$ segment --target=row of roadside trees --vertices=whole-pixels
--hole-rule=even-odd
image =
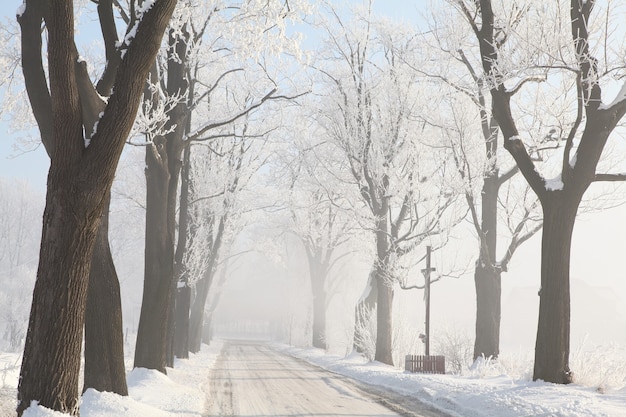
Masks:
[[[575,1],[550,7],[531,4],[451,1],[432,9],[424,32],[372,16],[372,2],[347,17],[340,8],[328,4],[319,24],[325,42],[308,66],[314,86],[299,126],[304,133],[295,141],[297,156],[291,158],[308,165],[304,168],[288,161],[289,173],[313,196],[314,217],[292,215],[295,232],[300,236],[310,262],[315,317],[323,316],[317,301],[326,298],[330,262],[321,263],[310,256],[312,246],[320,248],[317,254],[335,252],[335,261],[346,254],[332,234],[338,229],[334,211],[350,212],[351,225],[342,229],[372,231],[373,262],[369,280],[356,312],[355,340],[359,340],[359,318],[376,312],[376,360],[392,364],[392,309],[394,288],[413,265],[408,255],[426,241],[436,247],[444,245],[454,223],[467,218],[474,229],[478,254],[474,274],[477,307],[474,357],[498,357],[500,347],[501,279],[518,247],[543,228],[541,265],[540,320],[537,336],[534,378],[560,383],[572,381],[569,366],[569,257],[574,220],[585,192],[594,181],[624,181],[624,175],[615,172],[616,155],[604,155],[604,163],[599,165],[605,143],[624,115],[623,44],[613,24],[624,11],[611,5]],[[326,346],[314,323],[313,345]],[[553,21],[559,22],[556,28],[536,30]],[[603,102],[602,91],[611,85],[613,90]]]
[[[501,4],[455,1],[434,8],[428,31],[374,18],[371,3],[350,15],[325,2],[310,16],[325,42],[314,53],[302,55],[294,42],[291,23],[311,10],[303,1],[179,3],[161,0],[122,4],[114,0],[99,0],[97,10],[106,58],[96,82],[76,46],[73,2],[28,1],[18,15],[21,32],[21,60],[25,85],[41,139],[51,160],[37,275],[18,392],[20,416],[33,400],[52,409],[78,414],[78,385],[83,329],[85,333],[85,387],[126,395],[120,293],[108,238],[110,190],[124,143],[145,146],[146,197],[145,274],[134,366],[162,370],[199,349],[205,308],[224,251],[244,224],[246,205],[240,197],[253,175],[271,162],[281,170],[288,217],[306,252],[314,301],[313,344],[323,348],[331,272],[350,252],[348,242],[358,230],[373,247],[368,285],[355,311],[355,329],[363,317],[376,312],[376,360],[392,364],[394,286],[416,265],[411,255],[425,244],[444,247],[455,225],[469,218],[475,232],[477,253],[475,273],[477,311],[474,357],[499,355],[501,277],[516,249],[543,226],[541,305],[534,378],[569,383],[569,247],[578,206],[591,182],[624,180],[622,175],[595,173],[607,139],[626,112],[626,96],[623,86],[611,104],[601,101],[605,77],[623,77],[623,51],[604,49],[602,60],[595,58],[596,43],[613,39],[610,22],[623,11],[592,12],[594,1],[572,0],[570,5]],[[557,16],[557,29],[534,30]],[[598,25],[594,19],[607,19],[607,25]]]
[[[239,220],[234,212],[238,193],[259,164],[257,138],[264,137],[269,122],[260,127],[252,114],[266,103],[287,98],[271,74],[276,70],[263,63],[264,52],[273,49],[288,52],[291,42],[280,27],[293,16],[289,4],[280,2],[241,6],[224,3],[131,2],[125,5],[112,1],[98,2],[96,11],[102,34],[106,62],[95,83],[74,41],[74,3],[52,4],[27,1],[18,14],[22,43],[22,66],[26,88],[42,140],[51,160],[38,271],[18,390],[18,415],[34,400],[47,407],[77,415],[78,411],[78,385],[83,328],[85,332],[85,387],[126,395],[121,307],[118,280],[108,242],[110,189],[121,151],[128,138],[146,148],[146,244],[144,292],[135,353],[135,365],[163,371],[173,364],[174,348],[181,358],[198,349],[207,295],[216,270],[221,248],[231,239]],[[192,175],[194,168],[207,176],[215,174],[208,188]],[[119,37],[118,25],[128,27]]]

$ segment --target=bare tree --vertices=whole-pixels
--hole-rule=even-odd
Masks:
[[[308,263],[313,303],[312,344],[316,348],[327,349],[326,321],[326,312],[330,298],[328,293],[330,284],[329,280],[332,269],[347,253],[341,253],[341,247],[349,238],[348,228],[350,224],[342,219],[342,212],[330,201],[324,198],[322,193],[314,193],[312,196],[314,200],[313,205],[309,205],[304,209],[308,211],[304,216],[308,219],[301,219],[302,213],[299,215],[293,212],[292,217],[295,223],[305,221],[306,229],[297,233],[304,247]]]
[[[256,64],[255,71],[265,74],[265,79],[258,78],[255,87],[239,91],[231,85],[240,73],[251,70],[245,63],[248,45],[243,49],[243,39],[253,31],[262,40],[265,32],[272,33],[275,20],[290,18],[294,12],[282,2],[274,0],[254,10],[230,6],[225,1],[202,9],[200,4],[187,6],[179,15],[177,25],[170,29],[167,48],[158,66],[154,69],[151,84],[147,89],[145,112],[151,122],[145,127],[147,140],[146,155],[146,170],[147,192],[145,281],[143,301],[135,354],[135,366],[156,369],[165,373],[165,367],[173,365],[175,325],[175,287],[185,285],[184,267],[179,263],[183,256],[183,247],[175,257],[176,212],[183,152],[191,143],[223,139],[232,136],[232,125],[268,102],[287,98],[279,93],[279,87],[261,63]],[[190,291],[182,290],[180,302],[184,303]],[[238,33],[229,33],[237,24],[242,29]],[[185,244],[180,235],[185,230],[179,230],[179,244]]]
[[[406,256],[428,238],[444,231],[452,223],[449,217],[455,197],[453,190],[446,182],[446,162],[450,156],[433,147],[425,146],[415,134],[418,129],[415,115],[422,110],[414,72],[404,62],[402,55],[415,47],[407,33],[399,30],[392,30],[372,21],[369,15],[358,17],[358,23],[345,23],[333,9],[329,11],[335,24],[326,26],[327,42],[323,55],[316,67],[325,83],[325,90],[317,117],[321,126],[326,126],[328,136],[342,153],[345,159],[344,166],[351,176],[352,184],[358,188],[362,203],[369,213],[371,224],[364,226],[375,235],[376,254],[368,287],[377,290],[377,338],[375,359],[388,364],[392,364],[392,322],[393,288],[400,274],[407,269]]]
[[[38,124],[42,140],[51,158],[38,269],[18,389],[18,416],[34,401],[53,410],[78,415],[78,382],[89,273],[98,230],[122,148],[131,129],[142,92],[142,86],[159,47],[163,33],[176,4],[175,0],[156,0],[147,11],[142,9],[123,43],[119,46],[124,52],[111,84],[115,88],[105,105],[99,97],[87,74],[85,63],[80,61],[74,42],[74,18],[73,1],[50,2],[26,1],[18,17],[22,32],[22,67],[32,109]],[[47,33],[48,72],[44,70],[42,55],[42,21]],[[92,118],[95,108],[103,108],[96,119]]]
[[[102,391],[110,391],[123,395],[127,394],[123,357],[123,342],[119,283],[108,244],[108,221],[109,205],[107,200],[103,214],[102,226],[98,233],[91,266],[89,291],[85,325],[86,338],[85,347],[85,358],[84,389],[92,387]],[[111,1],[102,1],[98,7],[98,18],[100,22],[106,51],[106,57],[109,64],[104,74],[97,83],[95,88],[100,96],[109,97],[112,81],[120,61],[120,51],[116,49],[117,35]],[[97,95],[89,93],[92,87],[86,68],[81,68],[79,87],[84,101],[82,108],[83,116],[88,126],[93,124],[104,107],[104,102]],[[8,104],[13,114],[26,113],[30,116],[30,112],[20,108],[12,108],[13,104]],[[36,121],[41,125],[52,121],[46,118],[40,118]],[[32,117],[15,117],[12,119],[27,120],[32,123]],[[43,142],[49,155],[52,151],[49,143]],[[18,78],[15,74],[10,74],[11,82]],[[97,293],[99,297],[92,297],[92,293]],[[49,126],[42,129],[52,130]],[[32,142],[41,143],[33,138]]]
[[[596,172],[604,148],[609,137],[626,112],[626,88],[624,83],[615,100],[610,105],[602,102],[602,83],[605,77],[614,71],[623,72],[623,62],[614,67],[614,61],[605,48],[602,62],[594,57],[593,16],[595,1],[572,0],[568,10],[564,4],[554,4],[550,15],[535,11],[531,5],[516,5],[505,10],[495,9],[489,0],[472,3],[457,1],[457,6],[470,25],[479,43],[482,66],[490,89],[493,114],[504,136],[504,147],[513,157],[520,171],[541,202],[544,223],[542,240],[540,306],[533,378],[556,383],[568,383],[573,380],[569,367],[570,333],[570,254],[572,234],[577,212],[583,196],[594,181],[615,181],[625,179],[623,175],[600,174]],[[545,176],[530,152],[528,141],[533,140],[532,131],[527,139],[518,129],[521,118],[511,105],[514,94],[524,88],[526,82],[539,77],[550,80],[557,80],[562,93],[567,92],[576,110],[570,117],[569,128],[563,138],[562,159],[554,179]],[[549,23],[558,25],[555,34],[540,29]],[[551,38],[564,39],[552,50],[547,45],[554,45]],[[516,27],[522,24],[533,30],[522,30]],[[569,32],[571,37],[567,43],[563,35]],[[604,39],[608,39],[609,33],[603,33]],[[536,39],[527,39],[532,34]],[[546,119],[550,113],[546,108]]]
[[[440,135],[450,146],[467,204],[479,247],[474,273],[476,293],[476,319],[474,351],[474,359],[482,356],[495,358],[499,355],[501,311],[501,279],[517,249],[541,229],[542,224],[538,208],[539,202],[527,185],[515,179],[519,171],[510,157],[500,151],[502,141],[497,122],[491,113],[488,87],[484,78],[480,61],[474,58],[478,46],[446,7],[442,7],[433,11],[432,21],[428,31],[420,37],[431,50],[431,65],[412,65],[428,84],[433,84],[440,91],[432,97],[438,97],[439,108],[447,110],[422,115],[424,122],[440,129]],[[507,198],[513,194],[518,198]]]
[[[266,158],[264,140],[260,140],[248,127],[247,122],[236,124],[232,127],[239,133],[228,139],[206,144],[195,145],[195,156],[192,162],[193,172],[191,187],[193,191],[190,197],[192,242],[185,256],[188,273],[188,278],[185,284],[192,289],[193,297],[187,321],[189,326],[189,350],[194,353],[200,350],[205,319],[205,313],[210,291],[214,288],[215,277],[221,260],[225,259],[224,253],[228,251],[234,238],[242,228],[245,222],[242,218],[247,205],[242,195],[251,178],[264,163]]]
[[[293,232],[300,240],[303,246],[308,264],[313,303],[312,344],[316,348],[327,349],[326,327],[326,311],[331,297],[332,284],[329,280],[333,268],[346,256],[350,254],[350,250],[346,245],[351,238],[350,228],[354,226],[345,210],[336,203],[341,199],[339,193],[330,195],[318,185],[311,189],[304,183],[316,176],[312,172],[314,168],[309,166],[303,169],[303,178],[294,178],[292,184],[290,195],[290,208]]]

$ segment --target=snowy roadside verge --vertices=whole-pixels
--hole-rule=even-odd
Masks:
[[[215,341],[209,346],[203,345],[199,354],[191,354],[188,360],[176,360],[175,367],[167,369],[168,375],[164,375],[159,372],[140,368],[128,371],[127,377],[129,396],[125,397],[109,393],[102,393],[91,389],[86,391],[82,397],[80,408],[81,417],[199,417],[203,415],[206,394],[203,388],[222,348],[223,342]],[[19,365],[16,370],[6,376],[11,385],[12,403],[6,410],[0,407],[0,417],[14,416],[17,379],[19,372]],[[24,413],[24,417],[61,417],[67,415],[36,405],[31,407]]]
[[[378,386],[400,394],[415,397],[424,403],[450,414],[465,417],[540,417],[626,417],[626,388],[603,394],[594,389],[574,384],[568,386],[524,380],[515,380],[505,375],[483,378],[446,375],[411,374],[395,368],[375,362],[369,362],[360,355],[345,357],[329,355],[318,349],[300,349],[282,345],[273,345],[276,350],[307,361],[332,372],[369,384]]]

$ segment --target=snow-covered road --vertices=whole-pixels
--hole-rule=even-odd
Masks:
[[[359,384],[345,377],[322,370],[303,361],[277,352],[262,343],[239,341],[231,341],[226,343],[212,373],[207,402],[207,416],[317,416],[419,416],[430,417],[441,416],[433,411],[426,409],[420,404],[373,387]]]

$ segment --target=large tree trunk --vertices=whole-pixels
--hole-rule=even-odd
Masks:
[[[128,396],[124,359],[124,345],[121,300],[119,283],[109,246],[108,234],[110,193],[108,193],[97,236],[90,270],[85,323],[85,353],[84,384],[83,391],[89,388],[93,388],[101,392],[105,391]]]
[[[168,320],[166,328],[166,345],[165,349],[166,361],[166,366],[172,368],[174,367],[174,339],[175,331],[177,292],[176,283],[172,276],[170,287],[170,310],[168,314]]]
[[[28,407],[33,399],[43,406],[75,415],[78,414],[78,382],[90,263],[103,207],[103,198],[98,199],[95,195],[98,191],[85,188],[75,173],[52,161],[49,176],[39,264],[22,364],[18,395],[18,416]],[[89,195],[89,202],[84,201]]]
[[[570,304],[569,274],[571,241],[576,214],[584,192],[593,181],[604,180],[624,180],[622,175],[604,175],[597,173],[598,162],[605,148],[607,139],[626,112],[626,100],[618,100],[607,106],[603,105],[601,84],[598,78],[598,60],[592,56],[589,40],[588,24],[594,3],[572,0],[570,10],[572,42],[576,52],[578,78],[576,82],[578,114],[564,146],[563,163],[560,174],[561,185],[556,189],[549,185],[538,169],[518,131],[510,104],[512,93],[503,85],[507,75],[498,71],[499,53],[507,48],[499,48],[495,39],[500,30],[497,26],[497,18],[489,1],[480,1],[480,30],[472,23],[479,42],[484,73],[494,81],[491,90],[493,115],[497,120],[505,139],[504,146],[511,155],[530,186],[541,200],[544,216],[542,246],[540,301],[539,321],[535,353],[534,379],[557,383],[570,383],[572,378],[569,368]],[[584,129],[579,136],[579,128],[584,119]]]
[[[496,358],[499,354],[499,341],[501,310],[501,274],[499,270],[491,266],[482,264],[482,260],[479,260],[475,270],[476,304],[476,335],[474,347],[474,359],[481,357],[490,358],[488,357]]]
[[[167,164],[157,158],[152,148],[148,146],[146,156],[146,170],[147,192],[145,246],[145,271],[143,297],[138,330],[134,362],[134,367],[142,367],[166,373],[166,366],[168,325],[170,317],[172,298],[173,256],[173,236],[168,223],[168,192],[169,172],[165,168]]]
[[[176,209],[178,201],[178,187],[182,165],[181,158],[185,148],[184,135],[189,126],[190,110],[185,100],[181,100],[169,113],[169,124],[173,130],[167,134],[166,143],[167,161],[170,177],[168,185],[169,189],[167,194],[168,214],[167,220],[172,236],[175,236],[176,220]],[[187,57],[187,45],[191,36],[184,25],[182,31],[170,30],[169,35],[169,41],[167,81],[167,90],[170,97],[186,94],[189,87],[187,77],[187,62],[183,57]],[[171,278],[172,301],[167,332],[167,341],[166,362],[168,366],[173,367],[175,351],[176,303],[177,299],[176,294],[179,278],[179,273],[173,274]],[[186,237],[186,225],[180,225],[179,234],[184,240]],[[185,242],[183,241],[179,257],[181,261],[185,250]],[[174,264],[173,273],[182,266]],[[177,243],[181,244],[180,238]]]
[[[178,186],[181,166],[181,156],[185,144],[183,140],[189,114],[187,103],[182,99],[168,114],[168,118],[165,128],[171,131],[164,136],[155,138],[153,144],[147,148],[146,165],[147,189],[146,230],[146,259],[144,291],[135,358],[135,367],[145,367],[165,372],[165,366],[173,366],[174,358],[174,336],[175,294],[177,286],[177,279],[174,275],[174,243]],[[167,59],[168,66],[167,77],[167,92],[170,97],[185,94],[187,90],[186,67],[184,59]],[[170,29],[168,57],[185,57],[189,33],[184,29],[182,34]]]
[[[377,224],[376,238],[377,252],[377,262],[375,266],[375,275],[374,277],[378,292],[377,303],[377,331],[375,360],[389,365],[393,365],[392,347],[393,341],[392,313],[393,305],[393,283],[388,275],[389,249],[389,237],[387,229],[386,209],[379,217]]]
[[[175,264],[174,241],[176,222],[176,211],[178,192],[178,184],[180,176],[181,164],[180,158],[182,149],[181,144],[182,139],[177,135],[182,135],[184,129],[178,129],[169,136],[171,136],[168,140],[168,157],[170,178],[168,183],[167,204],[167,213],[166,222],[172,241],[171,249],[172,253],[171,257],[172,265],[170,269],[170,290],[171,296],[170,311],[168,317],[166,341],[166,364],[170,367],[174,366],[174,343],[175,332],[177,292],[179,277],[174,268],[181,266]],[[179,230],[179,234],[186,234],[186,230]],[[180,250],[184,251],[185,247]]]
[[[377,309],[377,328],[376,347],[375,360],[389,365],[393,365],[392,346],[393,338],[392,315],[393,298],[394,292],[393,288],[386,277],[382,274],[378,273],[376,278],[376,282],[378,290]]]
[[[535,359],[533,379],[556,383],[566,384],[572,382],[572,377],[569,367],[570,335],[570,285],[569,281],[570,265],[570,252],[574,223],[580,199],[576,197],[568,198],[564,195],[556,196],[543,200],[543,210],[544,220],[542,242],[541,278],[539,320],[535,351]]]
[[[175,327],[175,338],[174,340],[175,356],[179,358],[185,359],[189,358],[189,332],[190,322],[189,318],[191,305],[191,289],[188,285],[183,285],[177,289],[176,304]]]
[[[205,307],[209,292],[212,273],[207,272],[196,284],[196,295],[193,303],[191,307],[189,335],[189,351],[193,353],[197,353],[200,351],[202,342],[202,333]]]
[[[497,142],[497,136],[493,135],[487,141],[487,157],[494,161],[489,173],[485,176],[481,196],[481,229],[479,258],[475,270],[476,306],[476,331],[473,358],[475,359],[482,356],[496,358],[499,354],[499,340],[501,313],[501,271],[496,264],[497,228],[497,209],[499,185],[498,174],[494,160]]]
[[[131,129],[141,94],[141,86],[160,46],[162,36],[176,4],[176,0],[160,0],[145,12],[115,76],[115,92],[111,95],[99,120],[97,132],[89,129],[91,122],[84,118],[82,105],[86,104],[79,93],[79,85],[89,79],[81,64],[74,44],[74,26],[73,1],[40,2],[29,0],[19,18],[22,30],[23,72],[32,108],[39,126],[42,140],[51,159],[38,269],[19,382],[17,414],[21,416],[33,401],[54,410],[78,415],[78,383],[88,287],[92,256],[106,200],[125,141]],[[48,42],[48,72],[43,71],[41,52],[42,20],[44,16]],[[72,70],[77,67],[84,70],[79,74]],[[88,137],[82,132],[95,132]]]

